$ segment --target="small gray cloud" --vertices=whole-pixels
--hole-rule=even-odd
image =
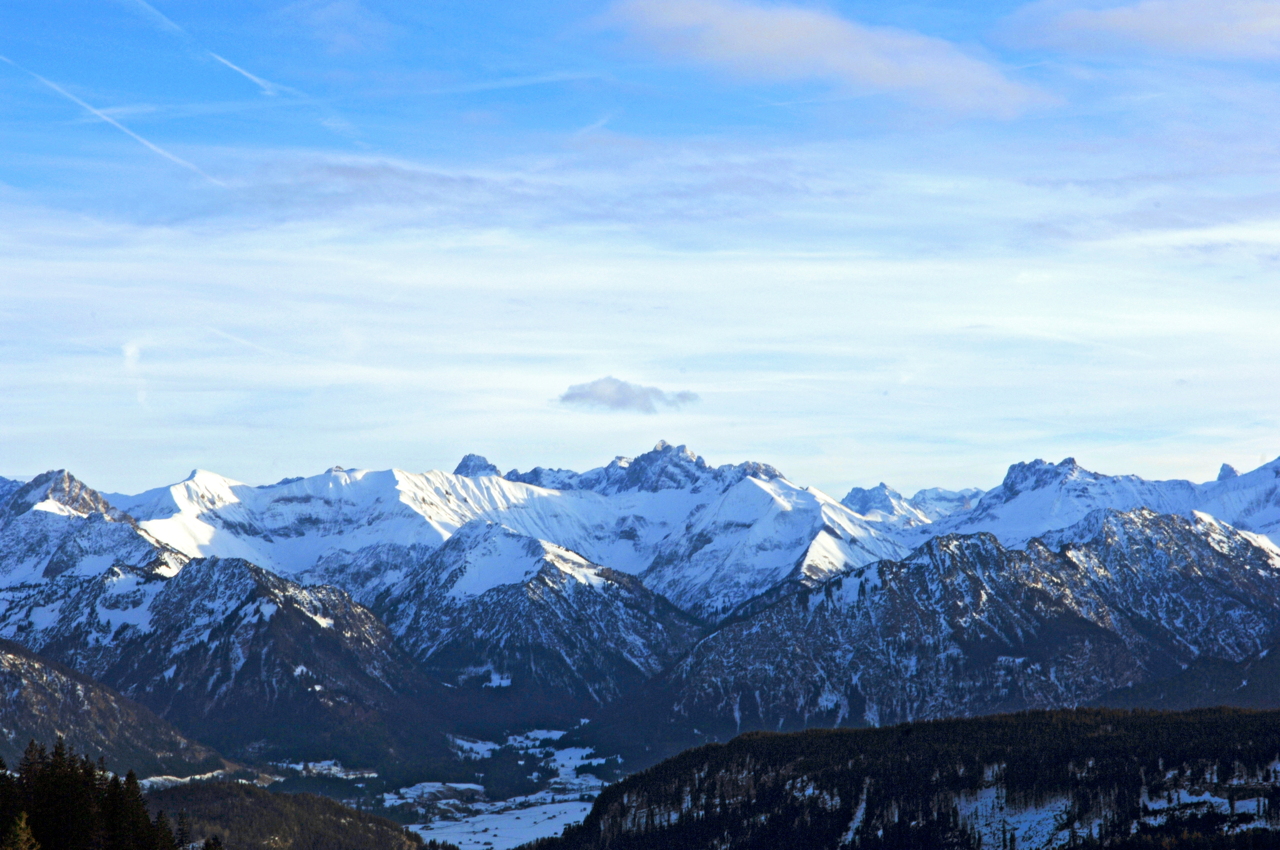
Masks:
[[[561,404],[618,411],[630,411],[651,414],[657,413],[660,407],[677,409],[700,400],[696,393],[688,391],[668,393],[656,387],[646,387],[609,376],[591,382],[571,386],[558,398]]]

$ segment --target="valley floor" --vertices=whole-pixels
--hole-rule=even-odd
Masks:
[[[509,807],[457,821],[438,821],[425,825],[416,825],[409,827],[425,839],[452,843],[464,850],[508,850],[539,838],[559,835],[567,825],[580,823],[591,809],[592,802],[577,801],[536,805],[527,808]],[[507,801],[512,805],[518,801]]]
[[[539,838],[559,835],[567,825],[581,822],[591,808],[592,802],[605,784],[600,778],[581,770],[604,762],[592,750],[580,747],[557,748],[552,745],[567,733],[556,730],[538,730],[508,738],[505,744],[456,738],[455,743],[459,750],[477,755],[486,754],[502,746],[513,747],[533,758],[547,761],[555,771],[543,789],[535,793],[492,802],[476,799],[483,790],[479,785],[424,782],[384,795],[385,805],[422,805],[435,815],[430,822],[408,827],[426,839],[452,843],[465,850],[507,850]]]

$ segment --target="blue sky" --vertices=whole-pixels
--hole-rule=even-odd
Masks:
[[[178,479],[196,465],[256,483],[342,466],[450,468],[465,451],[483,452],[501,467],[594,466],[667,438],[723,463],[755,458],[838,495],[852,485],[993,487],[1011,461],[1072,455],[1099,471],[1207,480],[1224,460],[1246,469],[1280,454],[1280,121],[1280,1],[762,3],[733,0],[397,4],[358,0],[202,3],[188,1],[15,2],[0,7],[0,468],[14,476],[65,466],[102,490],[134,490]]]

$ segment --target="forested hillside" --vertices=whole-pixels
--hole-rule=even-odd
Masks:
[[[1090,844],[1109,847],[1178,846],[1179,835],[1214,847],[1280,846],[1270,834],[1249,837],[1248,832],[1280,827],[1280,713],[1219,709],[1174,713],[1093,710],[1037,712],[856,730],[813,730],[791,734],[755,733],[688,751],[605,789],[582,825],[538,845],[539,850],[706,850],[775,850],[779,847],[831,848],[1049,848]],[[1238,835],[1225,844],[1211,843],[1229,831]]]
[[[184,850],[197,844],[206,850],[246,850],[269,847],[279,850],[458,850],[452,845],[428,842],[386,819],[355,811],[331,799],[307,794],[274,794],[243,782],[196,782],[147,795],[133,770],[122,777],[107,771],[102,763],[71,752],[60,738],[51,751],[32,741],[12,773],[0,759],[0,847],[4,850]]]

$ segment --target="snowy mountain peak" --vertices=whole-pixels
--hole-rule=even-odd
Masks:
[[[721,491],[748,477],[769,481],[783,476],[777,469],[767,464],[752,462],[712,467],[701,457],[684,445],[675,446],[661,439],[652,450],[633,458],[622,456],[615,457],[608,465],[580,473],[569,470],[538,467],[524,473],[513,469],[504,476],[507,480],[551,489],[570,490],[589,490],[608,496],[629,492],[656,493],[667,490]]]
[[[430,569],[438,571],[439,580],[450,596],[458,598],[473,598],[499,586],[517,584],[528,580],[547,564],[587,567],[593,566],[580,556],[561,547],[520,533],[503,525],[482,520],[477,520],[463,526],[438,551]]]
[[[602,477],[589,488],[605,494],[626,491],[657,492],[670,489],[688,489],[696,492],[705,489],[710,485],[721,491],[748,477],[768,481],[784,477],[777,469],[768,464],[752,462],[712,467],[701,457],[684,445],[675,446],[660,440],[653,450],[631,459],[619,458],[600,471]],[[584,479],[594,473],[586,473]]]
[[[997,496],[1007,501],[1021,493],[1030,490],[1042,489],[1088,473],[1082,469],[1073,457],[1069,457],[1056,464],[1039,459],[1029,462],[1022,462],[1011,465],[1000,487],[987,496]]]
[[[476,454],[466,454],[454,470],[453,475],[470,477],[493,476],[501,476],[500,470],[483,456]]]
[[[1231,465],[1224,462],[1221,467],[1216,480],[1220,482],[1238,477],[1239,473],[1237,469]]]
[[[538,466],[525,473],[521,473],[516,469],[512,469],[504,476],[506,480],[514,482],[527,484],[548,489],[567,490],[576,489],[576,485],[580,475],[576,471],[561,469],[550,469]]]
[[[906,502],[900,493],[881,481],[877,486],[870,488],[853,487],[840,502],[860,513],[864,513],[874,510],[891,511],[895,501]]]
[[[101,494],[84,484],[64,469],[45,472],[18,489],[13,493],[8,502],[9,513],[16,516],[37,508],[51,512],[82,517],[99,514],[112,521],[128,521],[128,516],[113,508]]]
[[[908,529],[930,524],[949,516],[970,510],[982,495],[983,491],[973,488],[960,491],[953,491],[937,488],[918,491],[911,499],[907,499],[899,492],[882,482],[874,488],[854,488],[840,501],[844,506],[871,521],[899,529]]]
[[[853,487],[840,502],[858,514],[869,517],[875,513],[883,514],[886,518],[908,513],[914,513],[903,496],[896,490],[882,482],[872,488]]]
[[[627,491],[656,492],[669,489],[695,489],[713,473],[705,460],[684,446],[673,446],[661,440],[654,449],[635,458],[618,457],[603,469],[587,473],[583,478],[599,473],[598,478],[589,488],[604,493]]]
[[[918,491],[909,501],[910,505],[933,522],[952,515],[962,513],[975,507],[984,493],[981,489],[971,488],[955,491],[939,488],[929,488]]]

